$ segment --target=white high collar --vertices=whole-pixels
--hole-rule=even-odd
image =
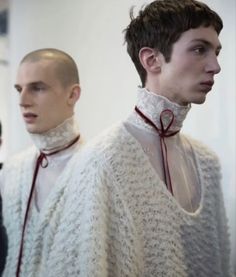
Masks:
[[[70,143],[73,139],[79,135],[79,130],[77,122],[74,117],[75,116],[72,116],[56,127],[44,133],[38,134],[30,134],[31,137],[36,147],[41,151],[46,152],[50,152],[55,151],[64,147]]]
[[[165,97],[149,91],[145,88],[138,88],[137,103],[136,105],[140,111],[154,123],[159,129],[161,128],[160,117],[161,113],[165,110],[171,110],[174,116],[174,120],[169,130],[174,132],[180,130],[182,126],[184,120],[187,114],[191,107],[191,105],[183,106],[180,105],[171,101]],[[140,128],[149,129],[147,130],[154,131],[153,127],[148,124],[146,124],[144,120],[134,111],[128,119],[128,121]],[[171,119],[168,115],[163,116],[162,119],[164,126],[168,125]]]

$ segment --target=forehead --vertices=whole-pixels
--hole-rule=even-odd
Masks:
[[[55,67],[56,69],[55,62],[49,60],[44,59],[39,61],[28,62],[24,62],[19,66],[17,74],[17,83],[27,83],[39,81],[43,81],[47,82],[49,81],[56,80],[56,72]]]
[[[208,27],[200,27],[192,29],[186,30],[188,31],[183,32],[179,39],[174,45],[188,46],[188,45],[197,41],[203,41],[207,43],[216,49],[221,48],[221,46],[218,35],[214,28],[210,26]]]

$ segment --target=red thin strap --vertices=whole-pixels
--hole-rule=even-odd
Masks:
[[[173,190],[168,160],[168,155],[167,146],[165,141],[165,137],[169,137],[173,136],[179,132],[179,130],[173,132],[169,131],[170,128],[173,123],[174,119],[174,115],[172,111],[168,109],[162,111],[160,115],[160,119],[161,129],[160,129],[154,124],[152,120],[148,118],[145,114],[143,114],[137,106],[135,106],[135,110],[139,116],[143,118],[145,122],[154,128],[157,132],[159,134],[160,140],[161,151],[162,159],[163,170],[165,182],[167,188],[171,193],[173,196]],[[171,119],[169,123],[166,127],[164,127],[163,118],[163,117],[165,113],[169,113]]]
[[[76,137],[70,144],[63,148],[55,151],[48,154],[42,153],[41,151],[39,156],[37,159],[35,168],[33,176],[31,188],[30,193],[28,198],[26,210],[24,218],[23,227],[21,236],[21,240],[19,253],[17,267],[16,273],[16,277],[19,277],[20,275],[20,269],[22,260],[24,243],[24,239],[25,231],[26,227],[31,204],[35,187],[37,177],[39,169],[39,166],[43,167],[41,168],[45,168],[49,165],[48,164],[47,156],[50,156],[62,151],[65,150],[70,147],[78,141],[80,137],[80,135]],[[45,159],[46,163],[44,165],[43,162]]]

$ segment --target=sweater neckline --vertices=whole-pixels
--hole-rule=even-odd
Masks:
[[[203,206],[204,206],[205,198],[206,190],[205,192],[204,178],[200,163],[199,157],[194,153],[194,159],[196,160],[197,170],[199,175],[201,190],[201,195],[198,207],[195,211],[189,211],[183,208],[179,203],[170,193],[165,187],[164,183],[163,182],[152,165],[148,157],[145,153],[143,149],[140,144],[135,137],[131,135],[126,126],[126,121],[121,123],[120,127],[126,135],[130,138],[130,142],[132,141],[134,145],[132,153],[132,155],[135,153],[142,153],[142,155],[138,157],[143,165],[147,164],[153,179],[163,183],[163,186],[160,186],[160,189],[163,194],[170,200],[175,207],[177,211],[186,216],[193,219],[198,217],[202,212]]]

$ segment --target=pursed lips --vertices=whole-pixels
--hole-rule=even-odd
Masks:
[[[204,81],[199,84],[202,86],[202,91],[206,93],[209,93],[207,92],[211,91],[212,88],[214,84],[214,81],[210,80],[206,81]]]
[[[214,81],[209,80],[209,81],[200,82],[202,83],[200,84],[206,85],[210,87],[212,87],[214,85]]]

